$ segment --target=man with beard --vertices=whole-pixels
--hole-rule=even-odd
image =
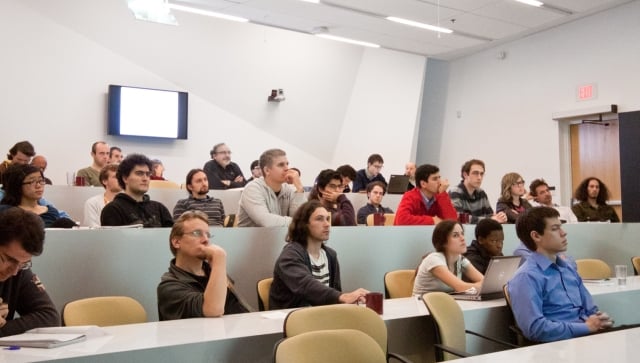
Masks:
[[[212,160],[208,161],[204,166],[203,169],[206,174],[209,181],[209,185],[210,189],[223,189],[241,188],[245,186],[246,181],[239,166],[235,163],[231,161],[231,152],[228,146],[222,142],[214,146],[210,153]]]
[[[207,195],[209,188],[208,179],[206,173],[201,169],[191,169],[186,176],[186,187],[189,194],[189,198],[178,200],[173,210],[173,217],[176,221],[185,211],[192,210],[198,210],[203,212],[208,216],[208,225],[222,227],[225,216],[224,208],[221,200]]]

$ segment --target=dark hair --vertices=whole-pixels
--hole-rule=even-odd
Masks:
[[[266,174],[264,170],[267,167],[271,167],[273,163],[273,160],[277,157],[286,156],[286,154],[283,150],[279,149],[270,149],[265,151],[261,154],[261,155],[259,159],[259,164],[263,173],[263,175],[267,175]]]
[[[518,237],[530,251],[536,251],[537,247],[531,236],[531,232],[535,231],[541,235],[543,235],[546,227],[546,219],[551,218],[559,218],[559,213],[556,209],[543,206],[536,207],[526,210],[519,216],[516,222],[516,232]]]
[[[377,186],[381,187],[383,191],[383,195],[386,194],[386,185],[380,181],[375,181],[368,183],[366,187],[366,193],[368,194],[372,191],[375,186]]]
[[[536,179],[531,182],[529,188],[529,192],[531,196],[536,197],[537,195],[536,189],[540,186],[544,186],[543,185],[548,187],[548,185],[544,179],[540,178],[541,179]]]
[[[332,169],[326,169],[322,170],[316,178],[316,182],[312,190],[309,194],[308,199],[310,200],[314,199],[318,199],[322,197],[321,188],[323,189],[333,180],[337,180],[341,182],[341,178],[340,174]]]
[[[347,177],[351,180],[355,180],[356,178],[356,170],[350,165],[346,164],[337,168],[336,170],[341,176],[342,177]]]
[[[118,169],[116,174],[120,187],[124,190],[126,189],[126,185],[124,181],[124,177],[128,177],[132,171],[136,166],[146,165],[151,173],[152,169],[152,162],[145,155],[139,154],[134,153],[129,155],[118,165]]]
[[[458,221],[454,220],[446,219],[438,223],[435,227],[432,234],[432,243],[436,251],[444,253],[445,251],[445,246],[447,245],[449,236],[452,232],[455,226],[460,225],[463,229],[463,227]]]
[[[461,170],[461,177],[463,181],[465,172],[468,175],[470,172],[472,166],[474,165],[478,165],[482,166],[483,170],[485,170],[485,164],[482,160],[476,159],[472,159],[467,161],[462,165]]]
[[[35,151],[33,145],[28,141],[22,141],[17,143],[9,150],[9,154],[7,154],[7,158],[8,160],[12,160],[15,155],[19,152],[23,153],[27,156],[32,157],[35,155]]]
[[[498,222],[490,218],[485,218],[480,220],[476,226],[475,231],[475,237],[477,241],[481,238],[487,238],[491,232],[496,231],[503,231],[502,225]]]
[[[97,145],[102,144],[108,145],[107,144],[107,143],[103,141],[97,141],[93,143],[92,146],[91,150],[92,154],[94,154],[96,153],[96,149]],[[110,155],[111,153],[111,148],[110,150]]]
[[[104,188],[106,189],[106,185],[104,183],[108,180],[109,176],[109,172],[113,172],[117,174],[118,166],[118,164],[106,164],[101,170],[99,175],[99,179]]]
[[[121,148],[120,148],[116,146],[112,146],[110,149],[109,157],[111,158],[114,151],[116,150],[120,152],[122,152]]]
[[[425,165],[421,165],[417,168],[415,173],[416,187],[420,188],[420,181],[423,181],[428,182],[428,178],[432,175],[438,172],[439,172],[439,168],[436,166],[428,164],[423,164]]]
[[[384,161],[381,155],[379,154],[371,154],[368,158],[367,162],[368,164],[372,164],[375,162],[379,162],[383,164],[384,164]]]
[[[21,202],[23,194],[22,195],[22,190],[24,179],[30,174],[38,172],[43,179],[44,177],[40,168],[29,164],[24,165],[18,164],[12,164],[7,169],[3,175],[3,189],[6,191],[1,203],[13,206],[18,206]]]
[[[575,199],[579,201],[588,201],[588,185],[591,180],[596,180],[600,186],[598,195],[596,199],[597,203],[601,205],[606,203],[609,198],[609,191],[605,184],[601,180],[596,177],[588,177],[582,181],[576,189],[574,195]]]
[[[288,169],[293,170],[297,172],[299,176],[301,176],[301,172],[300,169],[299,169],[295,167],[292,167]]]
[[[222,146],[226,144],[224,143],[219,143],[215,145],[214,145],[212,149],[211,148],[210,153],[211,159],[217,153],[217,149]]]
[[[300,206],[295,213],[289,226],[288,232],[285,241],[291,243],[298,243],[306,247],[308,242],[309,231],[308,227],[311,216],[317,208],[324,208],[319,200],[314,199],[307,202]]]
[[[39,256],[43,252],[43,248],[45,233],[43,220],[36,214],[22,209],[18,207],[12,207],[0,212],[0,245],[4,246],[14,241],[19,242],[23,249],[28,253],[35,256]]]
[[[185,186],[185,190],[186,188],[188,194],[191,195],[191,191],[189,188],[189,186],[192,182],[193,177],[199,172],[205,173],[206,176],[206,174],[203,169],[198,168],[192,169],[191,169],[186,176]]]
[[[169,245],[171,253],[176,256],[177,251],[174,247],[172,243],[172,239],[182,236],[184,233],[184,222],[194,219],[200,219],[208,225],[208,216],[204,212],[197,210],[187,210],[180,215],[173,225],[169,237]]]
[[[253,170],[254,168],[259,166],[259,160],[254,160],[250,165],[250,170]]]

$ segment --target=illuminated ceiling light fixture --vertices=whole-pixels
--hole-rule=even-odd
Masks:
[[[166,5],[171,9],[201,15],[213,17],[232,21],[241,22],[249,22],[249,19],[219,13],[191,7],[169,3]]]
[[[368,42],[361,41],[348,38],[341,37],[328,34],[324,33],[316,33],[315,35],[322,38],[334,40],[357,45],[374,48],[380,48],[380,45]]]
[[[447,28],[436,26],[431,25],[410,20],[396,17],[388,16],[390,17],[386,17],[387,20],[406,25],[416,27],[441,33],[445,33],[449,34],[453,32],[453,30]]]
[[[165,0],[128,0],[127,6],[133,13],[136,19],[170,25],[179,25],[174,15],[170,13],[170,9],[168,7],[168,2]]]
[[[540,7],[544,5],[542,2],[535,0],[514,0],[516,1],[525,4],[533,6]]]

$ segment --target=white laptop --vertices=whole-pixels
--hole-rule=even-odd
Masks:
[[[485,273],[483,282],[480,290],[474,293],[462,292],[451,293],[453,298],[460,300],[466,300],[479,301],[497,299],[504,297],[503,291],[503,287],[511,278],[519,267],[521,258],[520,256],[496,256],[491,258],[489,264]]]

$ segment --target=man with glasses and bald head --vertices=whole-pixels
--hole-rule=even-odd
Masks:
[[[240,168],[237,164],[231,161],[231,150],[225,143],[220,143],[215,145],[210,152],[211,158],[204,166],[203,169],[207,176],[210,189],[223,189],[241,188],[245,186],[247,182],[244,177]]]
[[[248,312],[248,306],[240,300],[227,280],[226,263],[226,253],[220,246],[210,243],[211,237],[207,215],[200,211],[186,211],[176,220],[169,237],[169,246],[172,253],[175,257],[170,263],[168,272],[164,273],[157,288],[159,320],[170,320],[200,317],[218,317],[224,314],[230,314]]]
[[[38,278],[31,270],[31,257],[40,255],[43,251],[44,235],[44,224],[40,217],[35,214],[16,207],[11,207],[0,212],[0,337],[23,333],[27,330],[40,327],[60,326],[60,318],[56,308],[45,290],[44,286]]]

